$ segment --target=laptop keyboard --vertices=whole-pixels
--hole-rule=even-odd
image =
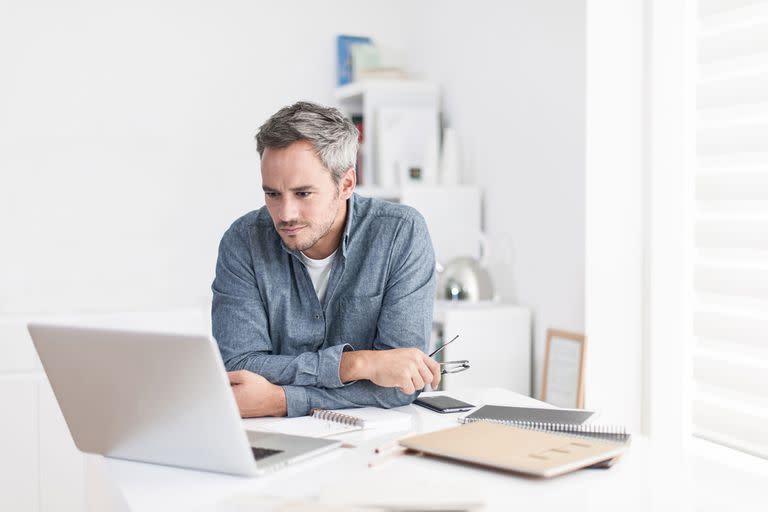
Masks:
[[[255,460],[259,460],[269,456],[283,452],[283,450],[267,449],[269,448],[252,447],[253,456]]]

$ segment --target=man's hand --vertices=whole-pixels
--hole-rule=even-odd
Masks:
[[[287,405],[283,387],[272,384],[260,375],[246,370],[228,372],[229,380],[242,418],[269,416],[285,416],[287,412]]]
[[[354,380],[367,379],[382,387],[396,387],[406,394],[411,394],[419,389],[423,389],[428,382],[436,390],[441,378],[440,367],[438,363],[416,348],[399,348],[397,349],[352,351],[343,353],[340,368],[340,375],[342,382]]]

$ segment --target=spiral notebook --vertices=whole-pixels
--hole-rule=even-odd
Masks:
[[[576,409],[538,408],[484,405],[465,417],[461,417],[457,420],[463,424],[484,421],[502,424],[526,429],[574,435],[587,438],[593,438],[620,443],[630,442],[631,436],[622,426],[585,423],[588,418],[593,415],[592,411]]]
[[[281,419],[259,425],[257,429],[273,432],[311,437],[326,437],[364,429],[376,429],[383,428],[391,430],[406,430],[411,428],[411,416],[401,412],[373,407],[364,407],[351,409],[335,410],[313,409],[308,416]]]

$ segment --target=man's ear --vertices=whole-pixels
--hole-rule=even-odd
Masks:
[[[352,194],[356,185],[356,176],[355,169],[351,166],[342,176],[340,183],[340,196],[345,200],[349,198]]]

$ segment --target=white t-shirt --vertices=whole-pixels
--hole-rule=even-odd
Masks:
[[[301,259],[307,269],[317,295],[321,303],[322,303],[326,291],[332,265],[338,249],[327,257],[320,260],[309,258],[301,251]]]

